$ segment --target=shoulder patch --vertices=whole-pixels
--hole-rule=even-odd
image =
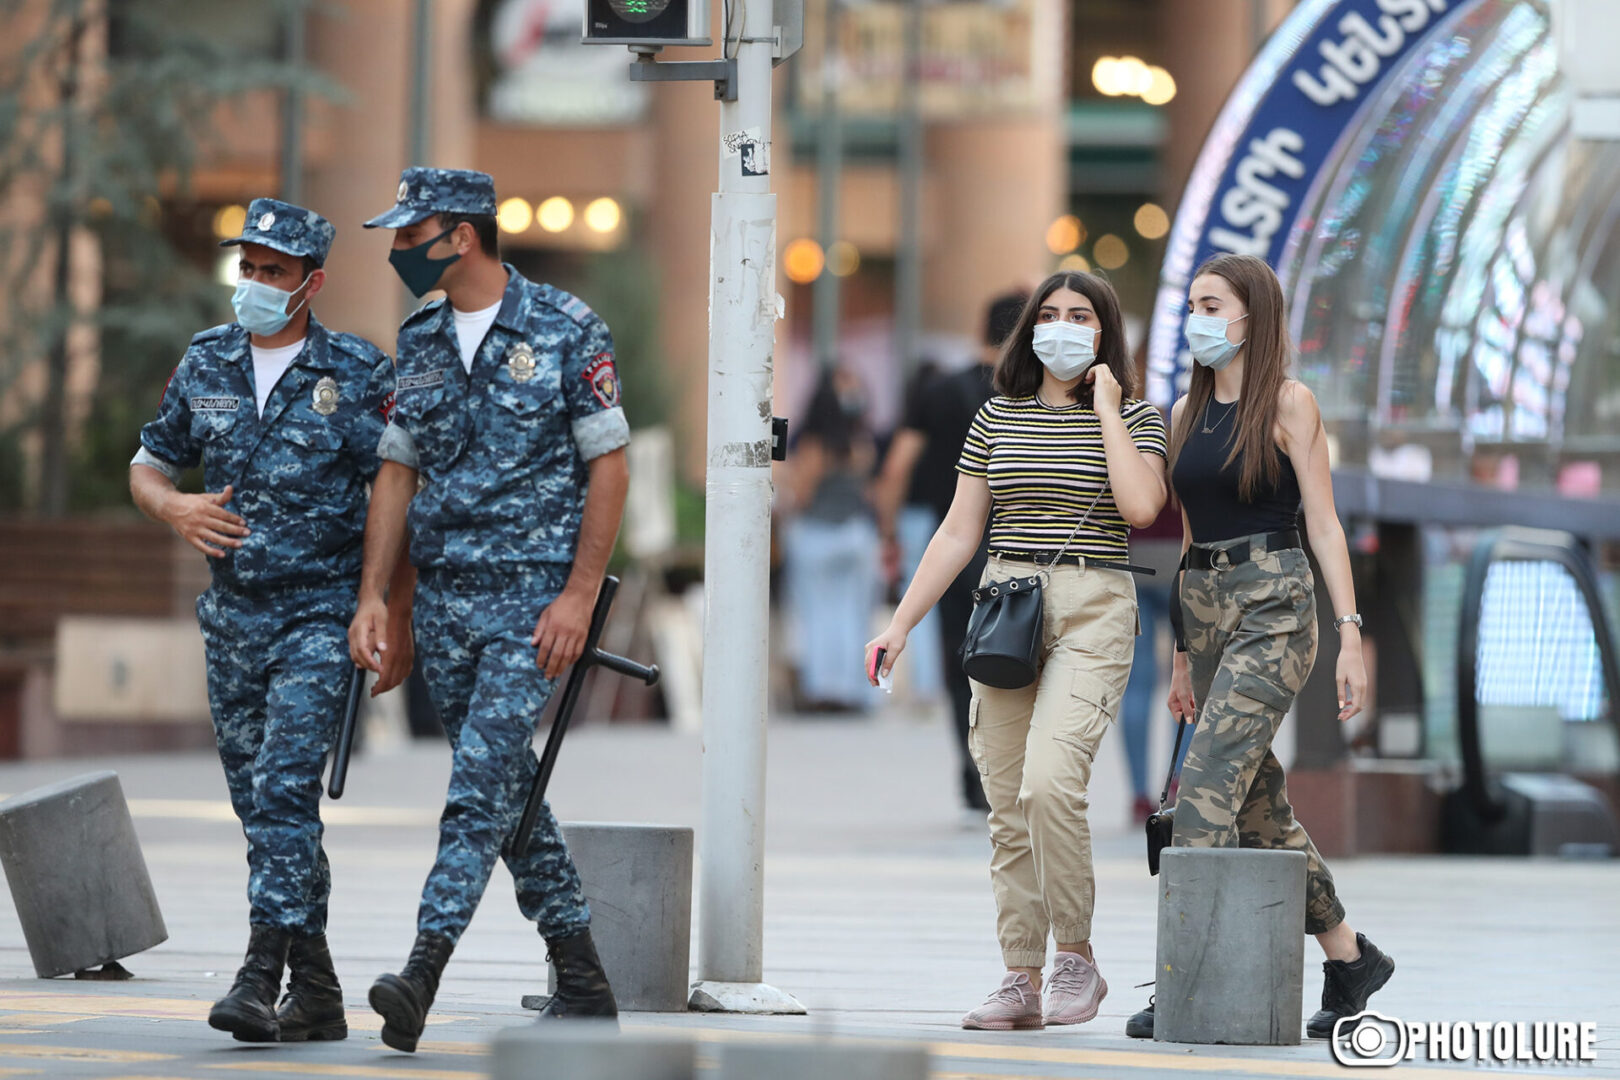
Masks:
[[[600,354],[583,369],[582,376],[590,385],[594,395],[604,408],[613,408],[620,404],[620,384],[615,370],[613,353],[605,352]]]

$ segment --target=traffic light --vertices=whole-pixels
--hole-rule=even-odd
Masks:
[[[708,45],[712,43],[709,33],[709,5],[707,0],[585,0],[586,14],[583,38],[584,43],[663,46]]]

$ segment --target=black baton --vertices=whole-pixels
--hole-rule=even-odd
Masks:
[[[365,669],[355,667],[349,685],[345,710],[332,762],[331,774],[327,788],[328,796],[335,800],[341,798],[345,787],[364,684]]]
[[[660,672],[656,665],[644,666],[622,657],[603,652],[597,646],[619,584],[617,577],[607,576],[603,581],[594,609],[583,652],[572,668],[541,756],[538,770],[514,835],[512,852],[526,851],[562,742],[589,668],[599,665],[623,675],[639,679],[649,686],[657,684]]]

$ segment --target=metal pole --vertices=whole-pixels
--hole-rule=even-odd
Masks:
[[[414,0],[413,63],[410,97],[409,165],[426,165],[429,151],[429,133],[431,118],[430,92],[432,81],[431,56],[431,14],[432,0]]]
[[[285,31],[285,59],[288,65],[296,69],[286,91],[283,106],[281,139],[282,145],[280,191],[282,200],[297,205],[303,204],[303,153],[302,138],[304,114],[304,91],[301,84],[306,56],[305,38],[307,9],[301,2],[287,12]]]
[[[778,298],[776,290],[776,199],[770,189],[772,0],[734,0],[725,7],[732,16],[722,35],[724,49],[737,60],[737,100],[720,104],[719,190],[712,198],[706,494],[705,601],[702,696],[703,734],[699,981],[692,994],[693,1009],[769,1013],[805,1011],[793,997],[763,984],[763,887],[771,483],[772,358]]]
[[[922,260],[920,245],[920,200],[923,165],[923,133],[920,104],[922,41],[922,0],[906,0],[899,142],[899,193],[895,307],[895,349],[901,372],[908,378],[915,369],[921,304]]]
[[[839,188],[842,164],[842,131],[838,97],[839,69],[838,29],[840,0],[824,0],[825,6],[822,65],[822,89],[818,155],[818,234],[826,261],[821,274],[813,284],[813,326],[814,352],[822,369],[830,369],[837,364],[841,279],[831,272],[831,249],[838,240]]]

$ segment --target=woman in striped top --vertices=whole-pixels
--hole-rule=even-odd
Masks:
[[[974,554],[988,522],[990,556],[984,582],[1045,571],[1043,663],[1035,684],[1010,691],[974,683],[969,741],[991,807],[992,881],[998,908],[998,936],[1008,973],[988,1000],[962,1020],[964,1028],[1010,1030],[1089,1021],[1107,992],[1089,944],[1094,892],[1086,791],[1096,751],[1118,707],[1131,667],[1136,627],[1135,586],[1126,566],[1129,528],[1152,524],[1165,502],[1165,428],[1156,408],[1130,397],[1134,384],[1117,297],[1108,282],[1090,274],[1060,273],[1048,278],[1031,297],[997,364],[994,396],[976,416],[960,458],[956,494],[888,628],[868,645],[868,671],[874,649],[885,649],[884,674],[891,670],[912,629]],[[1049,935],[1055,939],[1056,954],[1043,1008],[1040,993]]]

